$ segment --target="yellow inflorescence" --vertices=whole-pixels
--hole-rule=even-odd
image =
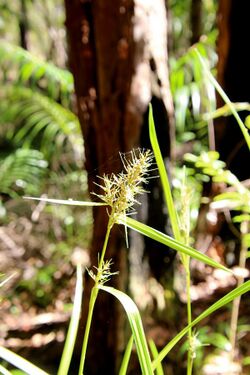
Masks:
[[[147,183],[147,179],[150,167],[152,163],[153,156],[151,151],[132,150],[130,154],[130,158],[120,155],[124,167],[124,171],[116,175],[112,174],[109,176],[105,175],[101,178],[103,183],[98,186],[103,190],[103,194],[95,194],[112,209],[111,214],[113,217],[115,222],[120,215],[129,212],[137,201],[136,199],[136,195],[144,193],[145,191],[142,186],[142,183]]]

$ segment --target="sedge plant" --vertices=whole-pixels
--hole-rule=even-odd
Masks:
[[[109,206],[109,222],[101,256],[95,274],[93,271],[89,274],[94,278],[95,283],[91,297],[89,315],[84,338],[82,353],[81,366],[78,374],[82,374],[84,366],[91,323],[96,299],[100,290],[109,293],[119,300],[123,306],[128,318],[132,333],[132,338],[130,339],[120,371],[121,375],[126,373],[133,342],[135,343],[136,348],[141,368],[142,374],[151,375],[155,373],[162,373],[162,362],[169,352],[190,329],[206,317],[229,302],[250,290],[250,282],[246,282],[241,285],[211,306],[198,317],[189,324],[178,334],[158,353],[152,343],[150,344],[153,359],[151,359],[150,353],[142,323],[142,320],[138,309],[130,297],[121,291],[104,285],[112,275],[110,271],[110,261],[105,259],[105,254],[108,244],[109,234],[114,224],[121,224],[170,247],[181,253],[194,258],[212,266],[228,271],[226,268],[205,255],[199,252],[191,247],[132,218],[125,214],[133,210],[133,205],[136,201],[135,194],[142,193],[143,189],[140,184],[141,180],[137,179],[135,185],[129,188],[127,182],[131,179],[137,176],[142,180],[146,179],[152,159],[151,153],[147,152],[139,152],[139,156],[132,153],[132,160],[128,161],[124,161],[125,167],[125,172],[107,177],[103,177],[103,182],[102,189],[105,195],[99,195],[103,202],[92,204],[97,205],[101,205],[105,204]],[[74,304],[74,308],[75,314],[73,320],[75,324],[71,324],[69,330],[63,354],[62,364],[59,369],[61,375],[67,375],[70,362],[72,358],[72,348],[75,342],[77,322],[79,321],[79,294],[81,294],[81,290],[78,286]],[[8,350],[4,348],[0,347],[0,356],[6,361],[14,364],[29,374],[40,374],[47,375],[44,371],[35,367],[27,361]],[[41,198],[51,203],[63,203],[71,205],[75,204],[83,206],[91,205],[91,202],[84,202],[64,201]],[[78,282],[80,278],[80,270],[77,274]],[[143,168],[141,164],[143,160]]]
[[[149,151],[140,150],[132,151],[130,160],[122,156],[124,171],[119,173],[101,177],[99,186],[101,193],[97,195],[101,202],[80,202],[70,200],[66,201],[54,199],[34,198],[54,204],[62,204],[86,206],[98,206],[103,205],[107,206],[108,224],[104,242],[97,267],[89,271],[89,275],[94,279],[94,286],[91,292],[88,314],[82,348],[80,365],[78,375],[83,374],[88,344],[95,304],[100,291],[112,294],[122,305],[127,315],[133,336],[129,340],[121,366],[119,374],[122,375],[126,374],[133,342],[135,345],[141,369],[143,375],[163,374],[162,362],[174,346],[188,333],[189,347],[187,373],[192,374],[193,349],[192,344],[192,328],[202,320],[232,301],[250,290],[250,281],[244,282],[212,305],[192,321],[191,312],[191,302],[188,308],[188,325],[180,332],[159,352],[151,341],[149,348],[144,330],[140,313],[132,299],[126,293],[105,285],[113,275],[110,269],[112,262],[105,257],[111,231],[114,225],[118,224],[136,231],[177,251],[181,256],[188,272],[190,256],[211,266],[229,272],[227,268],[190,246],[188,242],[188,226],[181,227],[173,201],[169,181],[157,140],[153,118],[152,109],[150,109],[149,125],[151,142],[155,159],[157,164],[164,191],[173,231],[174,238],[132,218],[131,215],[134,211],[134,206],[137,202],[136,196],[145,192],[142,185],[147,183],[154,155]],[[59,371],[59,375],[67,375],[69,366],[72,359],[73,349],[75,343],[77,327],[80,315],[81,296],[81,289],[78,284],[82,282],[80,268],[78,267],[77,277],[78,285],[74,302],[72,321],[69,328]],[[0,357],[6,361],[14,364],[29,374],[39,374],[48,375],[44,371],[34,367],[29,362],[18,356],[18,362],[15,354],[0,346]],[[183,221],[187,213],[188,205],[183,208]],[[187,271],[187,285],[190,282],[190,276]]]

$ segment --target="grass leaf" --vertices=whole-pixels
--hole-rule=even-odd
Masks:
[[[119,218],[119,223],[124,225],[148,237],[169,247],[181,253],[183,253],[189,256],[213,267],[221,269],[225,271],[231,272],[231,271],[211,258],[191,247],[186,245],[181,242],[174,239],[167,235],[136,220],[129,217],[124,216]]]
[[[78,328],[81,311],[83,288],[82,268],[80,264],[77,264],[77,271],[76,284],[74,301],[73,308],[68,331],[62,355],[58,372],[58,375],[67,375],[70,364],[72,357],[74,347],[77,335]]]
[[[157,138],[154,122],[153,115],[152,107],[150,104],[149,111],[149,130],[150,140],[158,168],[163,188],[165,199],[167,206],[170,220],[173,232],[175,238],[180,241],[181,237],[178,222],[178,217],[175,208],[172,195],[169,181],[166,169],[161,153]]]
[[[187,326],[168,343],[162,350],[159,354],[156,360],[153,361],[153,369],[156,369],[159,364],[166,356],[170,351],[189,330],[191,328],[197,324],[202,320],[217,310],[229,303],[236,298],[250,291],[250,281],[247,281],[227,294],[207,309],[194,320],[191,324]]]
[[[6,369],[1,365],[0,366],[0,374],[5,375],[12,375],[12,373]]]
[[[131,336],[126,347],[126,348],[121,365],[119,372],[119,375],[126,375],[129,362],[133,346],[134,339],[132,334]]]
[[[157,359],[157,358],[159,354],[156,346],[153,340],[151,340],[149,341],[149,345],[153,358],[153,359]],[[157,365],[156,370],[155,368],[156,372],[156,375],[164,375],[164,371],[161,363],[160,361]]]
[[[29,375],[49,375],[49,374],[39,368],[10,350],[0,346],[0,358],[1,358],[9,363],[10,363],[21,370],[25,372]]]
[[[100,285],[99,284],[98,288],[111,294],[117,298],[121,303],[126,311],[131,328],[134,340],[136,347],[141,369],[143,375],[153,375],[152,366],[148,347],[140,315],[139,311],[137,307],[131,298],[124,293],[114,288]]]
[[[89,207],[96,206],[103,206],[107,204],[100,202],[76,201],[71,199],[67,200],[54,199],[38,197],[33,197],[25,196],[22,198],[30,200],[36,200],[54,204],[60,204],[78,206],[91,206]]]
[[[217,91],[228,106],[232,114],[235,118],[241,130],[246,142],[249,149],[250,151],[250,136],[246,127],[236,110],[234,104],[232,103],[227,95],[219,84],[213,76],[212,74],[207,67],[205,62],[201,55],[197,49],[198,48],[194,48],[194,51],[196,55],[197,55],[205,73]]]

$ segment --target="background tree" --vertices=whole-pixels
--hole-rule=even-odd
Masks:
[[[142,139],[143,120],[149,104],[153,97],[157,103],[155,109],[159,125],[163,129],[161,138],[165,149],[165,156],[170,156],[170,126],[173,114],[172,103],[169,91],[167,60],[167,24],[165,4],[163,0],[143,2],[143,1],[122,0],[115,2],[98,0],[83,2],[79,0],[70,1],[66,0],[66,23],[69,41],[69,63],[74,76],[78,115],[81,123],[85,144],[86,166],[88,173],[89,191],[98,193],[96,176],[120,171],[122,167],[118,152],[129,152],[133,147],[148,146],[148,141],[141,143]],[[123,348],[123,342],[120,336],[122,322],[116,306],[110,297],[101,295],[95,313],[88,354],[89,359],[86,371],[94,374],[101,368],[104,373],[114,374],[117,355]],[[127,288],[126,280],[128,252],[124,244],[124,235],[117,227],[113,232],[108,248],[108,258],[112,258],[116,269],[120,272],[120,276],[113,279],[113,285],[123,290]],[[94,221],[93,240],[91,248],[91,264],[96,264],[99,252],[105,236],[107,220],[106,210],[97,208],[94,212]],[[91,280],[87,277],[85,289],[86,301],[90,288]],[[87,303],[85,303],[82,324],[86,315]]]
[[[250,102],[250,96],[249,90],[250,82],[250,75],[247,62],[247,54],[242,50],[241,46],[247,43],[248,38],[247,15],[246,15],[250,8],[250,3],[238,2],[233,0],[227,1],[222,0],[219,2],[218,17],[219,34],[218,43],[218,81],[222,86],[232,102]],[[228,168],[241,180],[249,178],[249,170],[246,169],[242,160],[249,161],[249,153],[241,132],[233,116],[219,118],[215,127],[216,144],[222,160],[226,161]],[[248,114],[246,111],[240,113],[243,122]],[[218,107],[224,104],[221,98],[218,98]]]
[[[248,35],[246,15],[249,10],[249,3],[240,3],[233,0],[228,1],[220,0],[217,14],[219,34],[217,43],[218,57],[217,75],[218,81],[233,103],[249,102],[250,98],[249,92],[250,76],[247,64],[247,58],[241,47],[241,43],[247,42]],[[214,136],[215,146],[220,155],[221,160],[225,161],[228,169],[237,176],[240,181],[246,180],[246,185],[249,178],[249,171],[244,164],[249,162],[249,151],[240,129],[234,117],[229,115],[217,118],[214,123]],[[238,230],[232,230],[231,220],[225,218],[224,214],[220,214],[212,225],[202,218],[207,215],[208,205],[201,205],[200,216],[198,221],[197,242],[208,243],[206,239],[211,238],[210,244],[216,247],[226,254],[230,250],[233,263],[237,263],[239,246],[239,240],[240,234],[235,236]],[[204,185],[204,195],[211,198],[223,190],[224,186],[220,184],[213,184],[209,183]],[[220,108],[225,104],[219,95],[217,98],[217,107]],[[245,110],[239,113],[244,122],[249,112]]]

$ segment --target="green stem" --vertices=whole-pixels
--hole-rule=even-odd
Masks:
[[[82,348],[81,357],[78,375],[82,375],[83,373],[86,356],[87,347],[89,338],[90,331],[92,320],[94,308],[98,294],[99,291],[98,286],[99,283],[102,275],[102,268],[106,251],[110,234],[113,224],[112,213],[111,213],[108,224],[105,238],[102,250],[100,259],[98,265],[98,271],[95,280],[95,284],[91,291],[91,295],[90,297],[88,314],[87,319],[84,336]]]
[[[232,361],[233,361],[235,357],[236,339],[237,335],[237,331],[239,312],[240,303],[241,297],[239,296],[233,300],[233,304],[232,309],[230,327],[230,335],[231,353],[231,357]],[[249,223],[245,221],[241,223],[241,239],[242,237],[241,245],[240,258],[239,263],[239,267],[244,268],[246,267],[247,246],[244,242],[244,236],[248,233],[248,229]],[[244,280],[244,277],[240,277],[239,276],[237,285],[238,287],[243,284]]]
[[[187,313],[188,325],[191,325],[192,321],[192,316],[191,295],[191,286],[190,267],[190,258],[189,256],[185,256],[186,260],[185,261],[186,280],[187,296]],[[193,360],[193,338],[192,329],[191,326],[188,332],[188,339],[189,345],[188,349],[187,368],[187,375],[191,375],[192,374]]]

